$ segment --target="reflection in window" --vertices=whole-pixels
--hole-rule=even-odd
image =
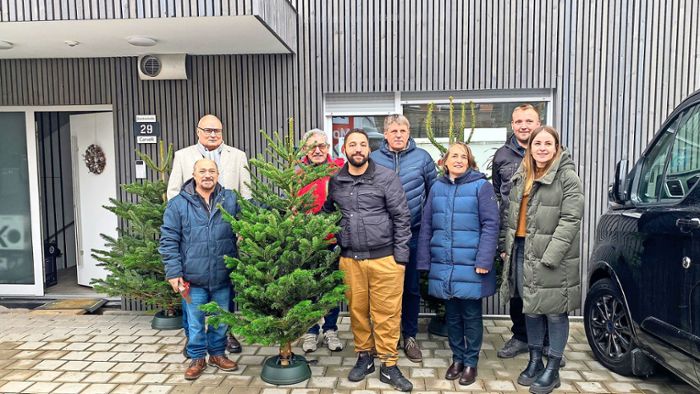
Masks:
[[[345,157],[341,150],[345,135],[349,131],[356,128],[364,130],[368,135],[370,142],[370,147],[372,151],[379,149],[383,140],[383,128],[384,116],[337,116],[332,117],[333,147],[332,157]]]
[[[665,180],[662,198],[683,198],[697,182],[700,177],[700,104],[684,112],[681,118],[681,124],[677,131],[677,136],[671,151],[671,155]]]
[[[497,129],[505,127],[508,131],[508,137],[512,136],[511,121],[513,109],[526,102],[503,102],[499,103],[475,103],[476,119],[476,128],[484,129],[493,128]],[[424,104],[414,104],[404,105],[403,110],[404,114],[409,120],[411,124],[411,135],[415,138],[427,138],[427,132],[425,126],[425,120],[428,110],[428,103]],[[447,137],[449,128],[449,104],[436,104],[432,114],[432,128],[436,137]],[[547,102],[528,102],[538,109],[542,124],[547,124]],[[454,103],[454,120],[456,129],[460,127],[461,111],[461,103]],[[471,112],[469,103],[466,103],[467,128],[471,128]]]
[[[0,113],[0,133],[3,137],[4,143],[0,145],[0,203],[0,284],[34,284],[34,269],[31,236],[28,159],[27,154],[25,120],[25,113]]]

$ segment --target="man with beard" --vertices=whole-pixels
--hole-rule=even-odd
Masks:
[[[370,150],[368,136],[363,130],[353,129],[346,134],[343,149],[348,161],[330,181],[328,196],[323,208],[326,213],[340,208],[342,216],[337,237],[341,249],[340,268],[343,272],[355,346],[359,358],[347,377],[352,382],[360,381],[375,370],[372,352],[375,348],[381,361],[380,380],[401,391],[412,391],[413,384],[404,377],[397,366],[398,354],[396,345],[400,334],[401,310],[405,265],[409,261],[410,215],[403,187],[396,173],[384,167],[376,165],[369,157]]]
[[[216,163],[209,159],[200,159],[194,163],[193,177],[184,184],[179,194],[168,202],[165,212],[161,231],[159,251],[165,266],[166,277],[175,292],[180,292],[186,289],[186,283],[190,284],[190,299],[185,301],[187,306],[184,310],[188,317],[189,329],[189,339],[186,350],[193,360],[183,376],[188,380],[196,380],[208,366],[205,357],[209,353],[208,364],[224,371],[232,371],[237,369],[237,364],[225,356],[227,326],[221,325],[215,327],[210,325],[205,331],[205,314],[198,307],[214,300],[221,307],[228,310],[231,297],[230,272],[224,261],[224,255],[236,256],[237,252],[235,237],[230,224],[225,221],[222,216],[221,207],[234,216],[239,211],[235,195],[229,190],[224,189],[218,182],[219,173]]]

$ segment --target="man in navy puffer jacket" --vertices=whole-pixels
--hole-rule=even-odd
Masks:
[[[385,139],[380,149],[371,153],[370,158],[377,164],[395,171],[399,177],[405,192],[411,216],[411,227],[412,237],[409,244],[410,252],[410,260],[406,267],[402,305],[402,332],[404,340],[404,350],[407,358],[414,362],[422,362],[422,353],[415,339],[418,328],[418,318],[420,299],[419,274],[416,268],[416,250],[422,215],[423,206],[431,187],[437,176],[436,166],[432,158],[426,150],[417,147],[415,142],[410,136],[410,123],[404,115],[390,115],[385,118],[384,125],[384,135]]]
[[[169,201],[165,212],[161,231],[159,251],[164,262],[166,278],[175,292],[181,291],[188,281],[190,285],[190,299],[185,311],[189,325],[189,341],[187,345],[187,352],[193,360],[185,373],[185,379],[192,380],[197,379],[207,367],[205,356],[209,352],[208,364],[225,371],[237,370],[237,364],[225,356],[227,326],[223,325],[216,327],[210,326],[205,331],[205,314],[198,307],[213,300],[221,307],[227,309],[232,296],[229,276],[230,272],[224,261],[224,255],[233,256],[237,254],[236,239],[230,224],[223,220],[219,205],[233,216],[239,211],[234,192],[224,189],[218,182],[219,173],[216,163],[209,159],[200,159],[194,164],[193,177],[184,184],[179,194]]]

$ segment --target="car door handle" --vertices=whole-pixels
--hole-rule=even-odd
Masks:
[[[688,232],[692,230],[700,229],[700,218],[680,218],[676,220],[676,226],[683,232]]]

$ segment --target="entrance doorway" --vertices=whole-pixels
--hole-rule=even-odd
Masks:
[[[116,198],[116,167],[114,143],[113,112],[36,112],[35,116],[38,147],[38,157],[42,236],[44,251],[44,285],[46,294],[52,296],[95,295],[90,285],[93,279],[104,278],[106,273],[92,256],[91,249],[104,249],[104,241],[100,234],[116,237],[117,217],[102,207],[112,198]]]

